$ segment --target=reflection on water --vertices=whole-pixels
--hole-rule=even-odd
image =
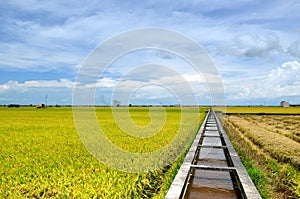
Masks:
[[[197,198],[224,199],[231,199],[238,198],[238,196],[232,183],[231,176],[229,172],[230,171],[218,171],[198,170],[194,170],[191,177],[189,187],[185,196],[185,198],[191,199],[193,198]]]

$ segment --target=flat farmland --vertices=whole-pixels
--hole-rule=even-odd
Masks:
[[[229,135],[250,175],[260,192],[263,198],[300,198],[300,176],[299,172],[300,166],[300,119],[299,108],[266,107],[230,107],[227,109],[229,113],[225,118],[225,127]]]
[[[296,114],[300,115],[300,107],[283,107],[271,106],[267,107],[261,106],[252,106],[254,107],[248,106],[250,107],[242,106],[229,106],[225,108],[225,111],[223,110],[225,112],[229,114],[268,114],[277,115],[284,114],[282,115]],[[222,108],[215,107],[217,108],[214,109],[219,110],[217,109],[222,110]]]
[[[0,198],[163,198],[184,158],[184,154],[177,158],[175,162],[161,169],[144,173],[132,173],[122,172],[106,166],[91,155],[80,140],[73,121],[72,108],[65,107],[57,108],[38,109],[30,107],[13,108],[1,107],[0,112]],[[132,151],[136,153],[155,150],[168,144],[176,134],[181,122],[181,113],[180,108],[165,108],[167,119],[162,129],[152,138],[136,139],[129,135],[125,135],[115,122],[110,108],[96,108],[95,110],[98,120],[107,136],[114,143],[125,150]],[[192,140],[205,116],[205,109],[198,109],[197,113],[191,110],[190,115],[197,119],[191,119],[189,124],[185,124],[185,133],[190,136]],[[133,122],[144,127],[150,123],[149,108],[145,107],[136,108],[132,107],[130,112]],[[118,111],[124,111],[121,107]]]

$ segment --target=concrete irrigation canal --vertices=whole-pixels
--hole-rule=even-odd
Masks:
[[[192,198],[202,198],[227,199],[237,198],[260,199],[261,197],[246,171],[231,143],[214,111],[210,110],[205,119],[191,147],[186,156],[184,161],[173,182],[165,198],[167,199]]]

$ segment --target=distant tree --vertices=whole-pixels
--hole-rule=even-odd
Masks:
[[[113,105],[117,107],[121,106],[121,101],[114,100],[113,103]]]

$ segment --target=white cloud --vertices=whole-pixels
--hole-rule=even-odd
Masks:
[[[193,83],[193,82],[197,83],[201,82],[199,83],[205,83],[205,79],[204,81],[203,78],[198,74],[182,74],[182,77],[186,79],[189,83]]]
[[[271,71],[269,75],[267,77],[265,81],[271,83],[281,86],[290,86],[298,82],[299,84],[300,82],[300,63],[297,61],[292,61],[290,62],[286,62],[276,69]],[[297,91],[300,93],[300,90]]]
[[[232,46],[229,46],[221,48],[220,49],[221,54],[227,54],[236,56],[241,57],[264,57],[269,55],[273,53],[276,53],[283,52],[282,48],[280,44],[280,40],[278,36],[274,34],[269,34],[263,37],[259,36],[247,35],[242,35],[235,37]]]
[[[296,58],[300,58],[300,42],[298,41],[296,41],[292,43],[287,49],[287,53],[291,56]]]
[[[82,84],[83,83],[77,84],[78,88],[88,89],[92,89],[101,88],[99,89],[106,88],[110,88],[108,89],[114,88],[119,81],[119,79],[114,79],[110,77],[106,77],[99,79],[94,83],[90,83]]]
[[[0,90],[1,92],[14,91],[19,91],[21,92],[29,90],[27,89],[40,88],[72,88],[77,85],[79,84],[77,83],[67,79],[60,79],[59,81],[55,80],[37,80],[25,81],[24,83],[20,83],[17,81],[8,81],[7,83],[1,84],[0,85]]]
[[[282,97],[283,98],[287,96],[300,96],[300,63],[297,61],[284,62],[280,67],[270,71],[269,74],[265,75],[258,79],[248,79],[244,80],[238,79],[230,84],[236,84],[234,85],[226,84],[227,89],[228,93],[228,99],[231,100],[264,99],[273,99]]]
[[[50,88],[56,88],[61,87],[72,88],[78,84],[78,83],[65,79],[60,79],[59,81],[55,80],[48,80],[50,81],[44,80],[40,80],[36,81],[32,80],[33,81],[27,81],[19,85],[26,87],[32,87],[45,88],[49,87]]]

